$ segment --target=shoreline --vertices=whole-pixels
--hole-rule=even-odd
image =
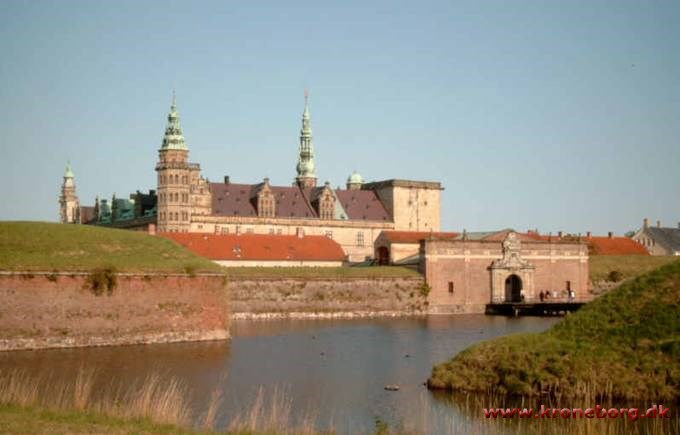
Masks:
[[[230,315],[230,320],[249,321],[281,320],[288,319],[294,320],[317,319],[360,319],[383,318],[420,317],[425,317],[433,314],[426,312],[390,311],[348,311],[326,312],[294,312],[273,312],[251,313],[234,313]]]

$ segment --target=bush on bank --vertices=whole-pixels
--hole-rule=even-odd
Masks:
[[[540,334],[518,334],[480,343],[464,351],[449,361],[434,367],[427,386],[434,389],[449,389],[467,392],[486,392],[515,395],[550,395],[568,397],[596,397],[638,399],[680,399],[680,260],[674,262],[627,282],[568,316],[552,328]]]

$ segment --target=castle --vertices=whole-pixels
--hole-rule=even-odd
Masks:
[[[358,262],[374,256],[374,242],[381,232],[387,230],[438,232],[440,228],[440,204],[442,187],[439,182],[393,179],[365,183],[362,176],[355,172],[348,177],[345,189],[333,189],[329,182],[319,185],[316,173],[315,154],[308,97],[306,93],[300,134],[295,178],[292,186],[274,186],[267,177],[255,184],[233,183],[227,175],[220,183],[210,182],[201,173],[200,164],[189,162],[189,150],[186,143],[174,94],[156,167],[158,188],[145,194],[138,191],[128,199],[115,197],[110,201],[97,199],[94,207],[80,207],[76,193],[73,173],[69,165],[65,175],[60,199],[61,221],[65,223],[82,223],[171,233],[182,232],[224,234],[322,235],[331,238],[341,245],[349,261]]]

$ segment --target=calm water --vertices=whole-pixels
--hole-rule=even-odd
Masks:
[[[203,409],[210,394],[217,387],[224,391],[225,399],[220,418],[221,426],[251,405],[260,385],[267,395],[277,389],[291,399],[294,417],[298,418],[311,411],[316,417],[321,427],[334,426],[340,433],[364,433],[373,431],[376,418],[389,423],[391,427],[415,428],[428,432],[449,432],[445,428],[464,427],[466,421],[479,420],[479,415],[471,416],[449,397],[433,395],[423,385],[433,364],[444,361],[475,342],[510,333],[544,330],[557,321],[553,318],[510,318],[479,315],[437,316],[415,319],[238,321],[232,323],[232,341],[220,342],[15,352],[0,353],[0,368],[18,367],[37,372],[51,371],[68,379],[80,366],[95,367],[102,379],[130,383],[153,372],[160,372],[182,379],[192,391],[190,399],[197,412]],[[396,393],[384,390],[386,384],[398,384],[401,388]]]

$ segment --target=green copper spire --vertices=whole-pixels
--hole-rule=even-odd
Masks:
[[[180,123],[180,117],[177,108],[175,91],[173,89],[173,97],[170,112],[168,115],[168,123],[165,132],[161,149],[166,149],[187,150],[187,148]]]
[[[74,178],[74,174],[71,166],[70,161],[67,161],[67,164],[64,176],[64,178]]]
[[[308,91],[305,91],[305,105],[302,120],[302,128],[300,134],[299,157],[297,167],[297,178],[299,182],[302,179],[315,179],[314,146],[308,100],[309,95]]]

